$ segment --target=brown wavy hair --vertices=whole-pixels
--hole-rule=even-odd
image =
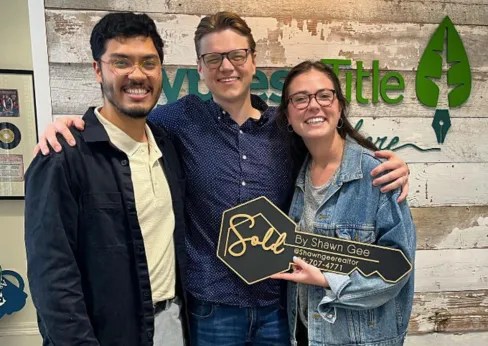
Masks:
[[[277,122],[279,126],[283,131],[287,131],[289,125],[288,120],[289,89],[291,82],[298,76],[313,70],[324,73],[332,82],[334,87],[336,97],[339,103],[341,109],[341,113],[340,117],[343,122],[342,128],[337,128],[339,135],[344,139],[348,136],[353,138],[358,144],[368,149],[375,151],[378,149],[372,142],[358,132],[349,121],[347,115],[349,105],[342,91],[339,79],[331,68],[319,61],[304,61],[291,69],[286,78],[283,85],[281,101],[277,109]],[[302,138],[294,132],[288,136],[288,148],[294,168],[294,174],[297,175],[304,159],[309,152]]]

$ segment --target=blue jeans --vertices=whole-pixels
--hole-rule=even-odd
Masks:
[[[191,346],[285,346],[290,345],[290,338],[286,313],[285,309],[278,304],[264,307],[248,308],[244,308],[233,306],[208,303],[193,298],[189,298],[188,306],[189,310]]]

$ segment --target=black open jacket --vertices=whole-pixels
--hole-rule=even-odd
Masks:
[[[110,143],[108,135],[94,113],[94,108],[90,108],[84,116],[85,128],[82,132],[71,129],[78,145],[71,147],[60,137],[63,150],[59,153],[51,152],[48,156],[36,155],[26,174],[25,237],[28,265],[28,276],[32,298],[38,313],[39,328],[46,345],[153,346],[154,318],[152,297],[144,244],[135,206],[135,199],[128,157]],[[184,180],[175,148],[164,131],[148,122],[163,156],[161,161],[171,192],[175,221],[174,239],[177,268],[177,294],[186,303],[184,274],[186,269],[184,210]]]

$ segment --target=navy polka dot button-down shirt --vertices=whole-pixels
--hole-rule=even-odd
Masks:
[[[188,95],[175,102],[156,108],[149,117],[152,122],[165,128],[170,134],[179,153],[186,179],[186,198],[188,269],[187,280],[189,293],[198,299],[210,302],[246,307],[265,306],[279,302],[284,282],[269,279],[249,286],[226,266],[216,255],[222,214],[227,209],[260,196],[265,196],[287,213],[293,189],[292,168],[287,158],[286,141],[287,133],[277,128],[275,108],[269,107],[259,97],[252,95],[252,105],[263,113],[259,120],[249,119],[240,126],[212,100],[202,101],[195,95]]]

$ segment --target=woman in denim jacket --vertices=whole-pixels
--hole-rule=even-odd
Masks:
[[[301,231],[400,249],[413,265],[416,246],[415,227],[406,201],[398,203],[399,189],[384,193],[372,185],[372,178],[369,172],[381,163],[374,155],[375,146],[356,131],[346,117],[346,100],[341,90],[339,80],[331,69],[319,62],[306,61],[293,68],[285,79],[278,119],[292,133],[290,147],[293,159],[303,162],[297,180],[290,215]],[[394,346],[403,344],[411,312],[414,292],[414,276],[412,271],[395,284],[384,282],[377,274],[366,278],[356,270],[347,276],[323,271],[295,257],[295,268],[293,273],[276,274],[273,278],[290,280],[288,291],[288,312],[292,345],[337,345]]]

